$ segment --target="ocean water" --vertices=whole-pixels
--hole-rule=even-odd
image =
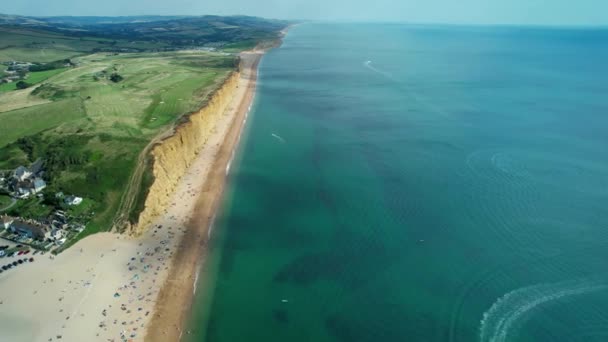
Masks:
[[[240,148],[231,170],[224,203],[214,226],[209,255],[203,266],[187,340],[208,342],[261,341],[369,342],[374,341],[608,341],[608,31],[589,29],[327,24],[306,24],[292,28],[283,46],[270,52],[261,63],[259,92]]]

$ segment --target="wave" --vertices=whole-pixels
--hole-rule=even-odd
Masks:
[[[211,235],[215,224],[216,214],[215,212],[211,219],[208,230],[208,241],[211,237]]]
[[[195,278],[193,284],[193,295],[196,294],[197,286],[199,275],[200,269],[197,269],[195,276]]]
[[[579,295],[601,290],[608,288],[607,285],[589,281],[568,281],[554,284],[538,284],[514,290],[500,297],[484,314],[480,323],[479,336],[481,342],[502,342],[507,341],[508,334],[513,334],[513,330],[517,328],[517,323],[527,316],[531,311],[543,304],[560,299],[564,297]]]
[[[280,136],[274,133],[272,133],[271,136],[272,136],[281,142],[284,143],[286,142],[285,139],[284,139]]]

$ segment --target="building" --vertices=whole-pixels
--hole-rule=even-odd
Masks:
[[[29,169],[32,174],[37,175],[42,172],[42,169],[44,164],[42,159],[40,158],[38,158],[30,167]]]
[[[46,188],[46,184],[44,180],[40,178],[36,178],[33,183],[33,187],[32,189],[34,194],[35,194],[41,191],[45,188]]]
[[[71,206],[74,205],[79,205],[83,200],[82,198],[75,196],[72,195],[65,198],[65,202],[66,204]]]
[[[50,236],[50,230],[48,227],[38,223],[32,222],[27,222],[19,220],[14,220],[11,224],[9,229],[15,233],[26,237],[34,239],[43,241]]]
[[[17,183],[15,191],[15,196],[19,198],[27,198],[31,194],[30,189],[30,182],[26,181],[22,181],[22,182]]]
[[[22,181],[24,181],[29,178],[32,174],[32,172],[27,168],[23,166],[19,166],[14,172],[14,178],[21,182]]]
[[[62,230],[58,228],[54,228],[48,235],[48,238],[54,240],[59,240],[63,238],[63,230]]]
[[[0,227],[4,229],[8,229],[13,222],[14,220],[14,218],[7,216],[2,216],[0,219]]]
[[[47,185],[43,179],[39,178],[29,178],[22,181],[17,182],[15,186],[15,193],[16,197],[22,198],[26,198],[30,196],[30,195],[34,195],[40,192],[45,189]]]

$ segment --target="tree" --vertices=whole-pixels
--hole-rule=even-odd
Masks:
[[[18,81],[16,84],[16,88],[19,89],[25,89],[29,87],[31,85],[23,81]]]
[[[117,83],[123,80],[123,77],[120,75],[116,73],[114,73],[110,76],[110,80],[115,83]]]

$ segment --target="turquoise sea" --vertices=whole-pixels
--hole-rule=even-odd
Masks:
[[[201,272],[189,333],[183,337],[192,342],[261,342],[312,341],[316,342],[437,341],[608,341],[608,30],[552,28],[427,26],[387,24],[335,24],[311,23],[292,28],[282,47],[267,53],[260,67],[260,85],[241,145],[231,169],[223,205],[214,225],[208,256]]]

